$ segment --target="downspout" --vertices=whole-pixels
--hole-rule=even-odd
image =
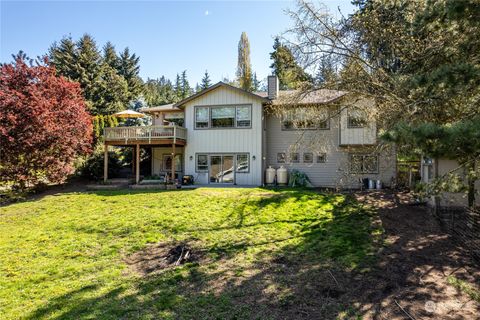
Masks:
[[[262,102],[261,107],[261,184],[263,188],[265,185],[265,180],[266,160],[266,119],[264,107],[264,105]]]

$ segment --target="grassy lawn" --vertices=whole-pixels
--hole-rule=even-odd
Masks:
[[[129,318],[152,319],[264,319],[288,316],[289,306],[295,306],[297,299],[317,299],[313,293],[321,287],[332,291],[335,283],[324,271],[359,269],[370,261],[382,230],[373,223],[377,215],[342,195],[334,194],[319,194],[312,191],[249,189],[203,189],[155,192],[106,191],[90,193],[71,193],[48,196],[38,200],[14,204],[0,208],[0,319],[110,319]],[[141,275],[124,261],[131,255],[157,243],[188,242],[201,257],[198,261]],[[339,314],[350,306],[334,305],[328,314]]]

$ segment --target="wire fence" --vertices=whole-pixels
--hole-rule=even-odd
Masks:
[[[473,258],[480,262],[480,210],[478,209],[474,210],[463,207],[443,207],[434,209],[433,210],[434,215],[438,218],[443,229],[452,236],[455,242],[456,242],[471,254]]]

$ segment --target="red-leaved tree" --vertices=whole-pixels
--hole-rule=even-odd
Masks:
[[[0,182],[12,183],[18,188],[22,189],[43,182],[63,182],[74,170],[74,161],[80,156],[90,152],[92,137],[92,126],[91,117],[87,111],[79,84],[57,76],[53,67],[45,65],[27,65],[22,57],[17,57],[14,63],[1,65],[0,70]]]

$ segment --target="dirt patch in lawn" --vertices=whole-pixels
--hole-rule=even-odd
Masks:
[[[166,242],[147,246],[147,247],[124,258],[125,261],[132,271],[143,276],[147,276],[162,272],[163,270],[173,268],[188,263],[198,263],[202,262],[204,255],[199,249],[195,249],[192,245],[185,243]]]
[[[416,205],[412,198],[406,193],[374,192],[370,193],[356,193],[356,198],[360,201],[378,208],[385,234],[387,246],[379,253],[377,262],[370,272],[354,275],[352,291],[347,300],[352,302],[366,319],[480,319],[480,304],[463,292],[459,291],[450,283],[452,278],[460,279],[476,290],[480,288],[480,269],[478,264],[461,248],[456,245],[448,235],[442,232],[436,219],[430,215],[425,207]]]

